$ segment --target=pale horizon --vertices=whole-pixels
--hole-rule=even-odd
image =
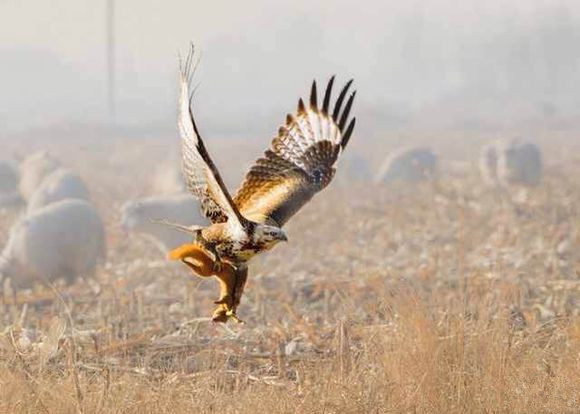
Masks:
[[[201,84],[196,99],[198,117],[214,127],[228,129],[249,125],[261,131],[270,131],[307,91],[313,77],[323,82],[332,74],[343,80],[353,77],[359,90],[359,108],[385,119],[430,118],[457,119],[482,118],[504,123],[512,119],[548,115],[568,117],[578,114],[579,95],[571,85],[580,80],[580,50],[574,47],[580,37],[580,5],[571,1],[493,1],[482,4],[473,0],[458,3],[453,1],[373,2],[362,8],[345,1],[317,5],[302,1],[270,6],[270,2],[172,2],[161,7],[156,1],[116,1],[116,89],[117,123],[123,125],[172,124],[175,114],[177,55],[193,41],[202,55],[196,80]],[[56,1],[49,4],[9,1],[0,4],[5,23],[0,28],[0,52],[4,68],[1,86],[0,124],[4,131],[24,131],[31,128],[79,122],[107,122],[105,0],[72,2]]]

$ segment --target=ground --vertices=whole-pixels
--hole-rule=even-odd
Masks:
[[[94,201],[107,224],[109,259],[93,278],[85,278],[71,286],[39,287],[17,293],[17,303],[4,291],[0,339],[0,412],[161,413],[250,413],[255,412],[308,413],[577,413],[580,405],[580,191],[580,164],[572,151],[546,150],[547,166],[542,186],[506,197],[484,188],[476,172],[477,139],[460,145],[467,161],[458,169],[448,163],[436,181],[415,186],[378,186],[340,178],[297,215],[287,226],[289,241],[254,261],[238,314],[246,323],[213,324],[209,319],[218,290],[215,280],[193,278],[185,266],[169,262],[147,240],[123,235],[118,224],[118,207],[125,199],[147,193],[147,160],[153,160],[168,143],[154,138],[146,140],[91,141],[75,149],[64,143],[52,144],[58,153],[87,180]],[[2,244],[17,211],[0,212],[0,236]],[[241,168],[223,173],[232,184],[241,179]],[[259,147],[251,146],[244,164],[259,155]],[[223,166],[236,157],[225,153],[217,163]],[[209,149],[221,148],[217,141]]]

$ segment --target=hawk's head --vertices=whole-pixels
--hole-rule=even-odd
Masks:
[[[261,244],[267,249],[271,248],[279,242],[288,240],[286,235],[282,229],[277,226],[268,225],[264,224],[256,225],[253,236],[253,241],[257,244]]]

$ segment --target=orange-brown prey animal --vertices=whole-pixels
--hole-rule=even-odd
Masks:
[[[332,109],[330,105],[334,76],[328,82],[321,106],[319,105],[316,82],[312,84],[309,104],[305,105],[302,99],[299,100],[296,113],[287,115],[285,124],[281,126],[271,145],[250,169],[236,195],[232,198],[206,149],[193,115],[190,88],[192,73],[193,45],[185,62],[180,65],[180,87],[178,125],[182,143],[182,168],[188,189],[200,202],[202,211],[213,223],[206,227],[187,227],[173,224],[178,228],[193,234],[195,243],[213,255],[215,273],[221,272],[223,261],[233,267],[236,277],[245,281],[248,269],[247,262],[255,255],[270,249],[287,238],[281,227],[304,205],[317,193],[326,187],[334,177],[337,161],[349,140],[355,126],[356,118],[349,119],[349,114],[357,91],[351,93],[343,107],[352,79],[343,87]],[[226,304],[233,315],[233,300]],[[233,292],[229,292],[228,298],[239,297]],[[231,289],[235,290],[239,284],[232,283]]]

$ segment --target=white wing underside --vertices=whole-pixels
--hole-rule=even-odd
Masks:
[[[191,51],[184,67],[180,68],[180,90],[178,110],[178,127],[182,142],[182,166],[184,177],[190,192],[200,200],[203,212],[213,221],[228,221],[229,226],[243,228],[236,210],[216,168],[209,156],[195,126],[190,106]]]
[[[336,145],[340,144],[342,136],[341,132],[330,115],[306,107],[305,112],[293,118],[293,122],[289,125],[282,126],[279,135],[274,140],[271,147],[272,151],[281,157],[293,163],[303,169],[307,168],[304,162],[303,157],[307,150],[312,147],[315,143],[323,141],[330,141]],[[340,147],[338,156],[342,150]]]
[[[184,65],[181,69],[178,124],[182,142],[184,176],[188,189],[200,200],[203,213],[215,223],[227,223],[228,232],[236,241],[247,237],[247,220],[276,223],[280,226],[317,192],[326,187],[334,175],[335,165],[348,141],[355,126],[355,117],[347,123],[356,91],[351,93],[342,111],[342,105],[352,81],[348,81],[342,89],[331,114],[329,105],[334,77],[329,80],[324,97],[322,106],[318,106],[316,82],[313,83],[308,107],[300,98],[297,113],[287,116],[286,122],[279,130],[270,147],[249,171],[234,200],[230,195],[206,149],[195,122],[190,103],[190,85],[193,47]]]

